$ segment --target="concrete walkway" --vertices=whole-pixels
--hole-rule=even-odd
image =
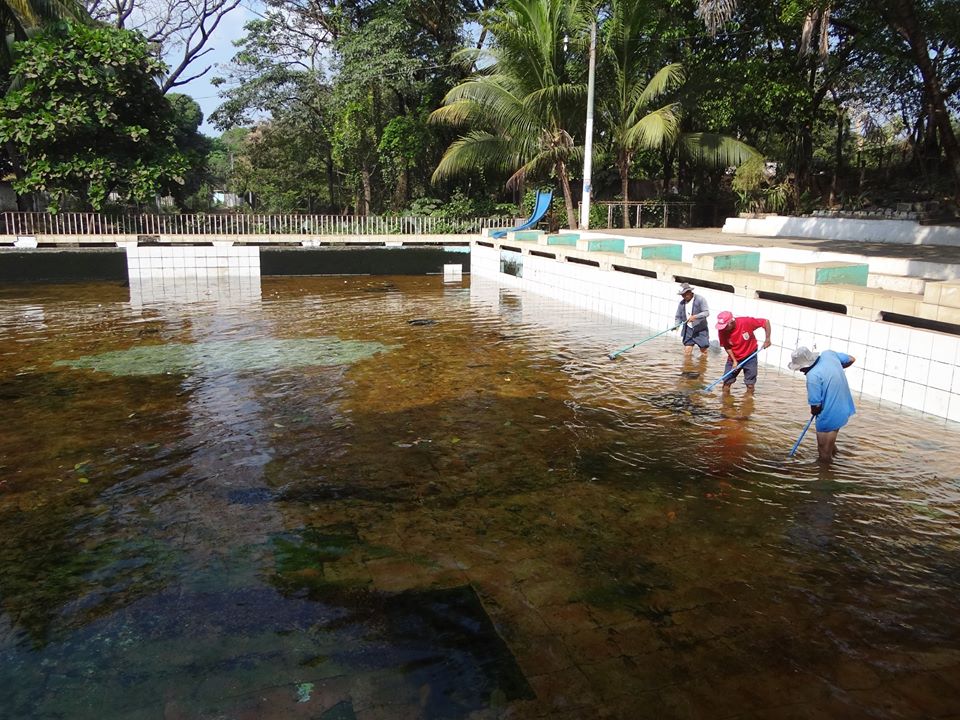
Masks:
[[[824,252],[871,257],[900,259],[927,263],[960,264],[960,247],[941,245],[913,245],[877,242],[865,242],[842,240],[829,240],[787,237],[762,237],[721,232],[720,228],[641,228],[623,230],[613,229],[593,230],[589,232],[605,235],[633,238],[646,238],[676,242],[686,242],[759,248],[785,248],[815,252]]]

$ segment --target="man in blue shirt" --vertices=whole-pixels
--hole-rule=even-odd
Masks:
[[[828,350],[818,354],[804,347],[799,347],[792,354],[788,367],[792,370],[799,370],[805,374],[808,399],[812,415],[816,417],[816,424],[819,458],[822,463],[830,463],[836,453],[836,439],[839,431],[856,411],[850,390],[843,370],[855,362],[855,358],[849,355]]]

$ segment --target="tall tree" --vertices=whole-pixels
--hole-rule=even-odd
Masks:
[[[640,149],[669,151],[674,145],[689,159],[712,167],[738,165],[756,152],[747,145],[732,137],[715,133],[681,132],[684,109],[676,93],[686,82],[686,73],[682,63],[671,63],[652,73],[652,68],[659,57],[649,41],[651,33],[650,17],[655,11],[648,0],[611,0],[609,17],[605,24],[604,61],[610,72],[610,81],[600,105],[600,115],[608,132],[621,182],[624,227],[629,227],[629,177],[635,154]]]
[[[161,80],[161,88],[164,93],[205,75],[212,69],[211,63],[196,69],[196,63],[214,50],[210,43],[213,35],[223,20],[240,6],[240,0],[86,0],[89,13],[95,19],[120,29],[134,30],[142,34],[148,42],[157,47],[168,65]]]
[[[552,171],[561,185],[569,227],[576,228],[577,222],[570,185],[570,164],[582,161],[583,148],[575,143],[574,136],[586,89],[581,68],[572,65],[567,51],[571,41],[582,46],[589,20],[587,9],[578,0],[507,0],[482,17],[481,22],[493,38],[494,47],[488,51],[464,51],[470,60],[481,57],[476,74],[447,93],[443,106],[432,114],[433,121],[472,128],[450,145],[433,174],[438,179],[486,167],[509,174],[508,187],[517,187],[530,175],[541,177]]]
[[[188,163],[174,143],[175,124],[170,108],[156,80],[164,68],[140,36],[126,31],[68,23],[64,28],[55,28],[18,45],[18,58],[13,67],[14,86],[0,102],[0,141],[14,148],[22,171],[13,185],[17,193],[46,192],[54,209],[64,193],[76,198],[85,206],[100,210],[112,192],[121,198],[144,202],[181,180]]]
[[[926,101],[953,179],[956,198],[960,202],[960,147],[947,105],[948,93],[944,92],[944,80],[939,74],[933,61],[927,30],[936,20],[945,16],[956,18],[956,0],[893,0],[889,2],[864,4],[860,2],[843,4],[845,9],[863,6],[863,12],[880,15],[888,25],[904,42],[922,80]],[[734,16],[739,6],[738,0],[698,0],[698,13],[713,34],[722,24]],[[807,0],[802,4],[805,8],[805,32],[813,22],[819,24],[819,33],[804,32],[806,37],[826,35],[833,3],[826,0]],[[825,51],[828,43],[823,39],[819,46]],[[955,54],[957,47],[951,48]]]
[[[6,76],[12,61],[11,42],[26,40],[30,32],[52,22],[62,20],[87,21],[89,17],[80,0],[0,0],[0,65],[1,81],[6,85]]]

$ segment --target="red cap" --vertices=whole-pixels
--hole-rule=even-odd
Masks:
[[[728,311],[723,311],[718,314],[717,319],[716,329],[721,330],[725,328],[735,319],[732,313]]]

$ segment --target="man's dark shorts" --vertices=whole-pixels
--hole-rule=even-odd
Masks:
[[[733,384],[742,370],[744,377],[744,384],[749,387],[755,385],[757,380],[758,362],[756,355],[745,362],[740,364],[734,373],[724,381],[724,385],[728,386]],[[730,371],[732,363],[728,357],[725,367],[724,374]]]
[[[693,331],[688,325],[684,324],[683,328],[682,341],[684,346],[691,346],[696,345],[702,349],[708,348],[710,343],[708,328],[704,328],[698,331]]]

